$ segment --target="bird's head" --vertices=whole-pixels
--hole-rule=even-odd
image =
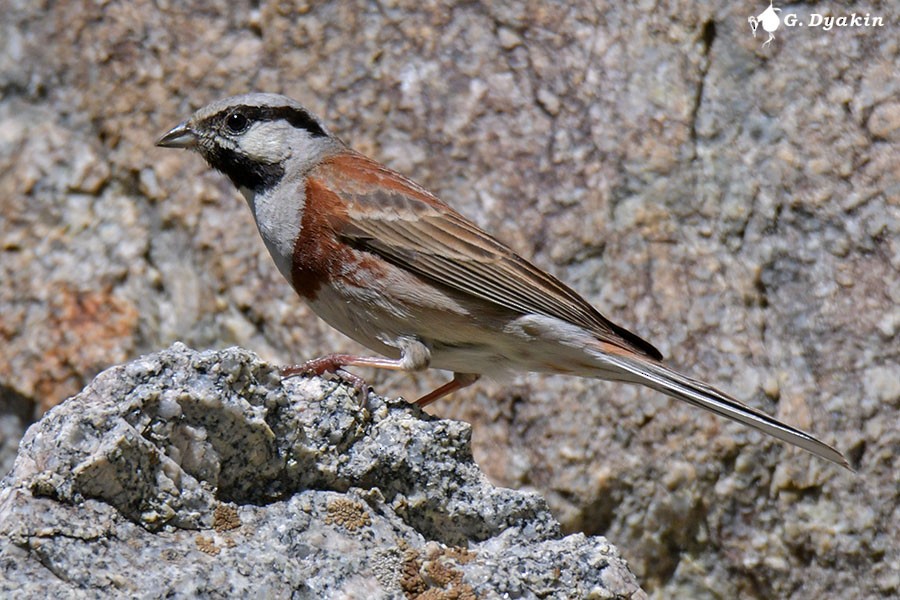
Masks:
[[[272,188],[282,180],[286,173],[305,174],[325,156],[342,146],[307,109],[293,100],[277,94],[251,93],[217,101],[198,110],[186,121],[173,128],[157,141],[157,146],[188,149],[198,151],[211,166],[227,175],[242,192],[257,194]]]

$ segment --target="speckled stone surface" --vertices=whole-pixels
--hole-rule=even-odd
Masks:
[[[220,97],[254,89],[286,93],[306,104],[351,145],[410,176],[578,291],[608,316],[659,346],[671,364],[827,440],[850,456],[858,474],[845,473],[735,425],[634,387],[558,377],[524,376],[502,383],[484,381],[428,410],[471,423],[475,460],[497,485],[540,492],[566,532],[601,533],[615,542],[647,590],[661,597],[811,598],[851,589],[869,597],[900,595],[900,174],[900,5],[888,2],[774,4],[790,14],[866,12],[884,17],[885,28],[781,28],[766,49],[747,24],[769,1],[562,2],[252,1],[53,3],[5,0],[0,28],[0,391],[46,408],[77,392],[100,370],[180,341],[199,348],[241,345],[280,365],[357,347],[318,321],[288,288],[267,255],[243,199],[196,156],[152,147],[156,138],[200,106]],[[446,380],[446,374],[406,375],[361,372],[383,395],[413,397]],[[13,450],[22,420],[2,421],[3,450]]]
[[[170,349],[102,372],[84,391],[49,412],[25,434],[14,468],[0,488],[0,591],[27,597],[167,597],[171,596],[345,598],[454,598],[551,597],[646,598],[618,552],[603,537],[564,536],[539,495],[493,487],[472,460],[468,424],[432,418],[404,401],[370,396],[363,410],[352,387],[320,379],[281,379],[277,371],[250,352],[238,348],[198,353],[178,343]]]

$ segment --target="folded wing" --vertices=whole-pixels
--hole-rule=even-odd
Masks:
[[[346,217],[335,223],[336,234],[352,246],[377,254],[393,264],[455,290],[522,314],[539,314],[554,317],[593,331],[601,340],[658,361],[663,357],[658,350],[638,336],[608,320],[575,292],[551,275],[536,267],[411,181],[360,155],[341,157],[340,169],[321,171],[327,186],[342,197],[348,207]],[[355,176],[350,180],[345,174],[352,172]],[[343,172],[346,177],[337,177],[337,172]]]

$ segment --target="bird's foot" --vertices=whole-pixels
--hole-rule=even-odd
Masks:
[[[320,376],[326,373],[332,373],[336,375],[343,381],[350,384],[356,390],[361,408],[365,405],[370,387],[364,379],[344,369],[346,365],[354,364],[359,358],[355,356],[344,354],[331,354],[326,356],[309,360],[301,364],[285,367],[281,369],[282,378],[287,378],[299,376],[304,377],[311,377]]]

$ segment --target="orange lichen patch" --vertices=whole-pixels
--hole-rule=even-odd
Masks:
[[[223,539],[222,544],[227,548],[233,548],[237,546],[237,544],[231,537],[227,537]]]
[[[428,586],[422,577],[420,571],[422,564],[417,550],[411,548],[401,539],[399,546],[403,553],[403,557],[401,565],[400,586],[407,598],[411,600],[418,598],[428,589]]]
[[[407,598],[411,600],[475,600],[477,597],[471,585],[463,582],[463,573],[454,567],[470,562],[474,557],[474,553],[470,553],[468,549],[459,547],[443,548],[431,552],[423,559],[418,551],[409,547],[405,542],[401,541],[398,545],[403,552],[400,585]]]
[[[214,510],[213,517],[213,528],[218,532],[222,532],[232,530],[241,526],[242,524],[236,508],[226,504],[218,504]]]
[[[195,538],[195,544],[200,551],[213,556],[218,555],[222,550],[216,546],[213,539],[202,535],[197,535]]]
[[[446,590],[442,590],[431,588],[418,597],[417,600],[476,600],[477,598],[472,587],[466,583],[460,586]]]
[[[339,497],[329,501],[326,506],[327,514],[325,518],[325,523],[341,526],[350,532],[354,532],[359,529],[371,525],[371,519],[365,505],[358,501],[343,497]]]
[[[138,312],[134,304],[109,290],[89,291],[75,289],[66,283],[54,287],[47,302],[45,319],[40,328],[42,335],[31,343],[28,352],[17,351],[15,356],[6,354],[0,349],[0,373],[13,374],[10,381],[19,392],[38,401],[42,412],[82,389],[87,381],[102,369],[125,360],[133,353],[135,332],[138,326]],[[0,341],[8,343],[11,338],[26,335],[21,327],[29,327],[28,319],[41,317],[26,317],[17,324],[0,315]]]
[[[468,550],[468,548],[460,547],[450,547],[445,550],[444,555],[448,558],[453,560],[459,564],[467,564],[475,559],[475,553]]]

